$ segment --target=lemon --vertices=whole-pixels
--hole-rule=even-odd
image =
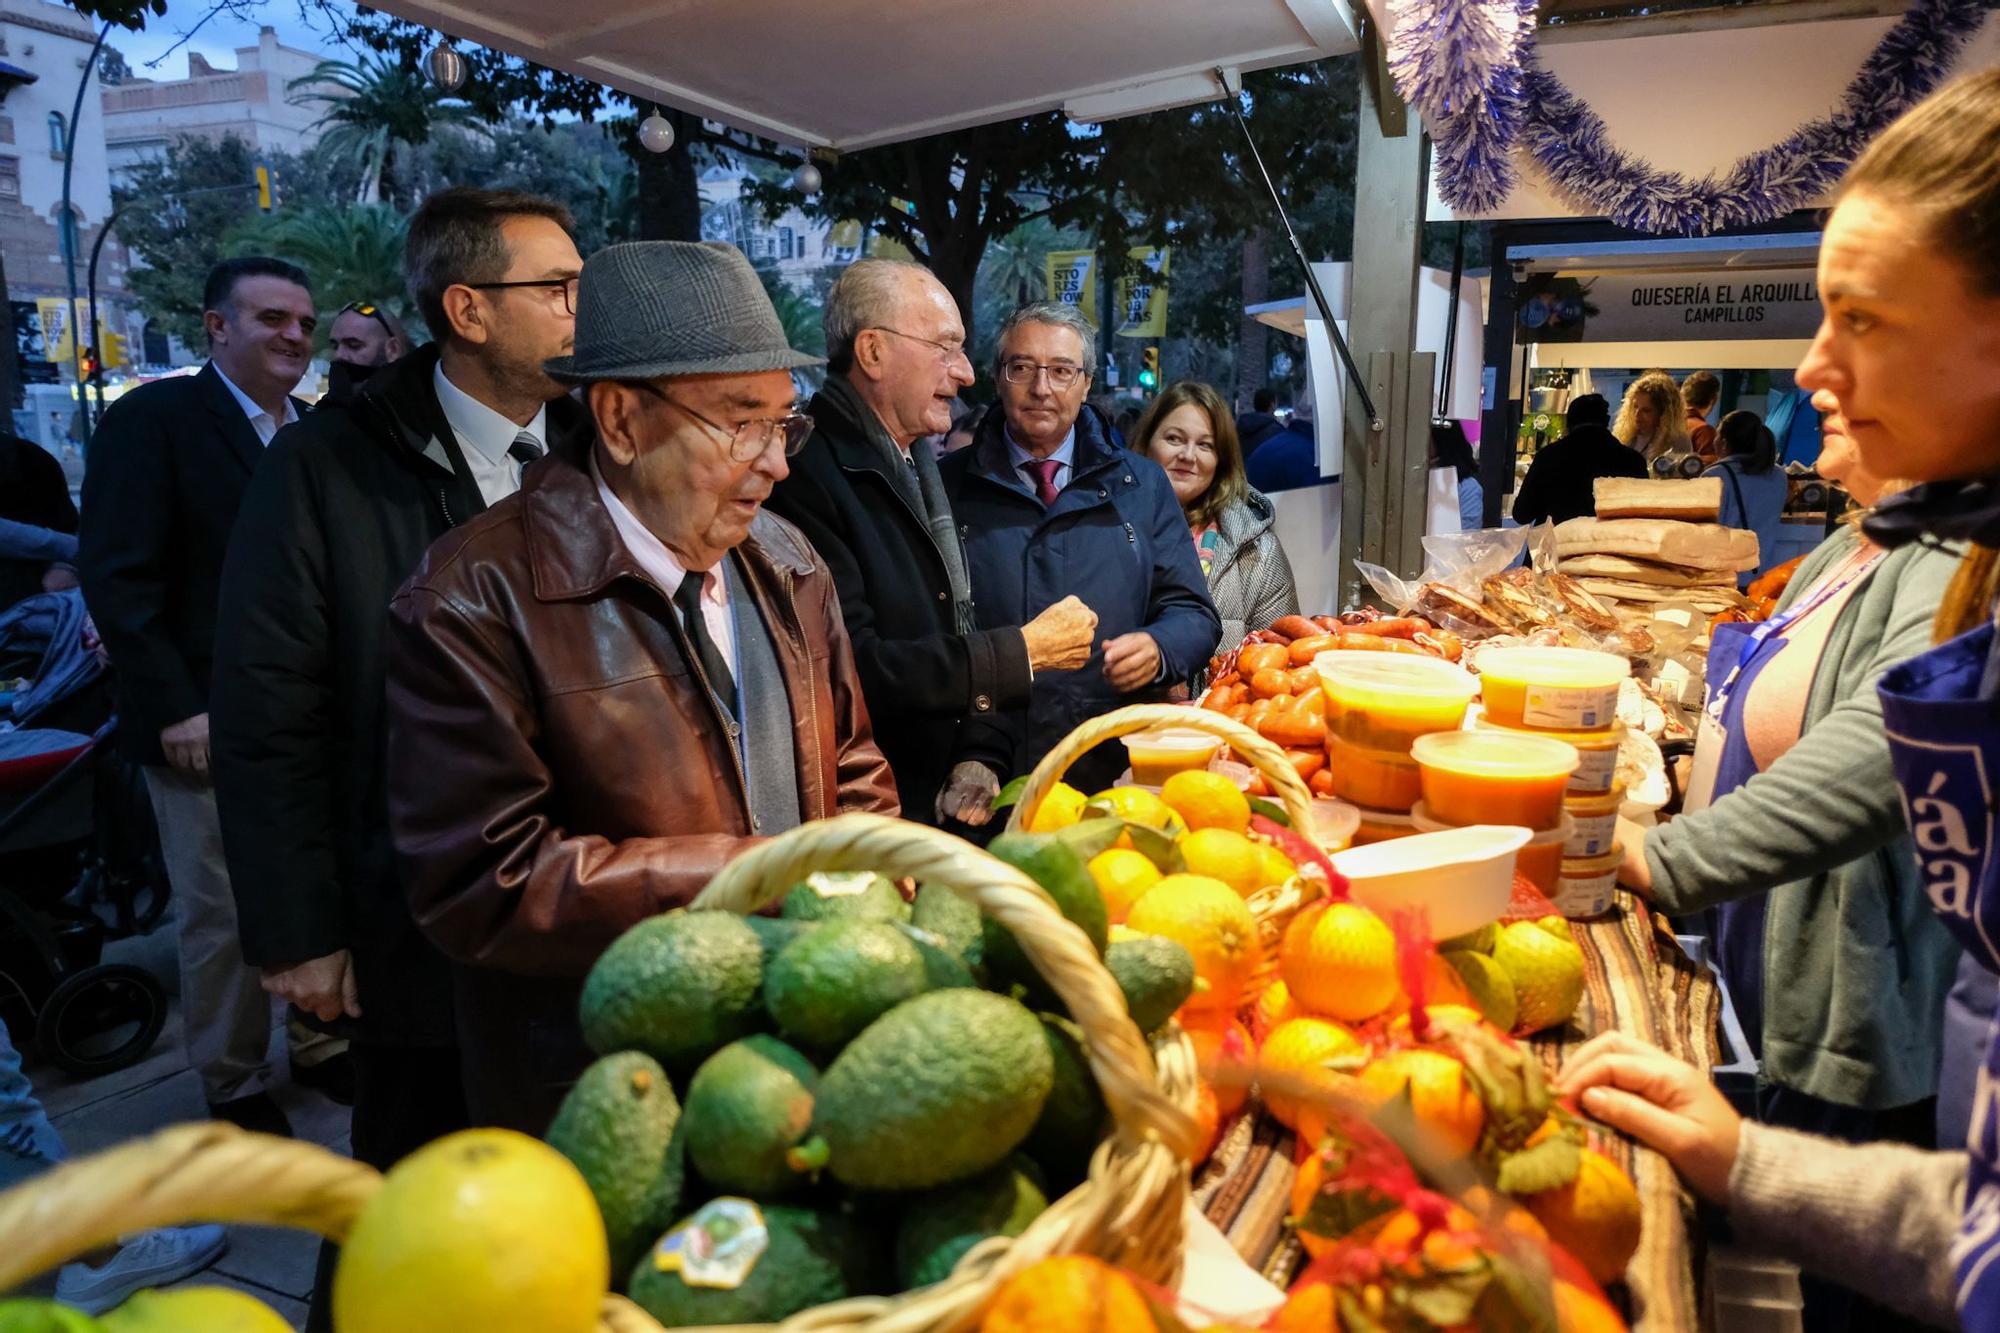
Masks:
[[[1298,873],[1296,864],[1273,844],[1259,844],[1262,867],[1261,873],[1264,885],[1277,885],[1286,883]]]
[[[85,1313],[50,1300],[37,1298],[0,1298],[0,1333],[102,1333],[105,1326]]]
[[[1087,801],[1082,793],[1067,783],[1059,781],[1044,799],[1029,822],[1029,831],[1038,833],[1058,831],[1076,824]]]
[[[1264,864],[1260,847],[1243,834],[1219,828],[1202,828],[1189,833],[1178,842],[1189,873],[1204,875],[1223,881],[1243,897],[1248,897],[1264,886]]]
[[[1514,1030],[1526,1035],[1566,1023],[1575,1011],[1585,991],[1585,961],[1580,948],[1569,935],[1566,921],[1561,934],[1538,923],[1522,921],[1509,924],[1499,931],[1491,958],[1512,982],[1518,1004]]]
[[[1401,992],[1397,969],[1397,942],[1392,930],[1367,908],[1351,902],[1315,903],[1292,920],[1283,938],[1280,956],[1281,974],[1293,998],[1314,1012],[1349,1022],[1360,1022],[1384,1012]]]
[[[1187,828],[1177,813],[1157,794],[1135,786],[1119,786],[1100,792],[1089,798],[1090,803],[1102,803],[1120,818],[1162,831],[1177,837]]]
[[[120,1306],[102,1316],[97,1324],[107,1333],[291,1333],[291,1324],[268,1306],[244,1292],[223,1287],[193,1287],[168,1290],[150,1289],[135,1293]]]
[[[1162,874],[1150,859],[1136,850],[1113,847],[1092,858],[1087,867],[1102,896],[1111,922],[1122,923],[1141,896],[1162,879]]]
[[[593,1333],[610,1277],[606,1232],[593,1197],[579,1171],[555,1150],[525,1135],[502,1129],[475,1129],[452,1134],[417,1151],[390,1171],[379,1193],[367,1204],[342,1249],[334,1283],[334,1321],[342,1333],[426,1333],[476,1329],[483,1333]]]
[[[1247,797],[1226,776],[1205,770],[1178,772],[1167,779],[1160,792],[1161,800],[1176,812],[1191,830],[1224,829],[1240,835],[1248,830],[1251,811]]]

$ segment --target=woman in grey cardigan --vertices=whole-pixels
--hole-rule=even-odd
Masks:
[[[1246,634],[1300,610],[1291,568],[1273,528],[1275,513],[1271,500],[1248,485],[1240,442],[1226,405],[1212,387],[1195,381],[1180,381],[1164,390],[1136,426],[1127,447],[1158,462],[1166,471],[1183,510],[1222,625],[1221,648],[1225,651],[1239,643]]]
[[[1761,650],[1746,656],[1731,642],[1711,658],[1709,688],[1733,701],[1711,741],[1728,793],[1655,829],[1625,828],[1623,882],[1677,917],[1715,909],[1717,958],[1761,1063],[1756,1119],[1855,1140],[1895,1138],[1928,1144],[1938,1081],[1943,1010],[1960,950],[1924,898],[1891,766],[1876,683],[1884,670],[1929,648],[1932,625],[1959,558],[1953,549],[1914,545],[1886,554],[1849,524],[1808,557],[1790,582]],[[1824,416],[1820,472],[1844,484],[1858,504],[1870,507],[1891,485],[1861,466],[1832,394],[1813,399]]]

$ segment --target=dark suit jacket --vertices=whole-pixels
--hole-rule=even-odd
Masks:
[[[768,508],[800,527],[833,574],[878,744],[891,765],[906,818],[933,823],[935,799],[949,774],[961,718],[1027,705],[1032,679],[1021,629],[1012,624],[958,633],[943,557],[933,536],[886,472],[888,465],[840,400],[821,394],[811,404],[816,432],[791,463],[789,476],[774,489]]]
[[[1529,525],[1546,520],[1558,523],[1595,514],[1594,483],[1597,478],[1618,477],[1644,479],[1648,474],[1645,458],[1616,438],[1607,427],[1593,423],[1574,427],[1568,434],[1543,448],[1535,456],[1517,494],[1512,516],[1520,524]]]
[[[85,599],[112,659],[123,749],[140,764],[164,763],[159,734],[164,728],[208,710],[218,594],[223,560],[243,492],[265,447],[212,362],[195,375],[152,382],[126,395],[108,409],[89,445],[80,526],[79,567]]]
[[[37,443],[9,434],[0,434],[0,518],[70,534],[77,532],[78,517],[60,461]],[[0,611],[22,599],[41,593],[46,561],[0,558]]]

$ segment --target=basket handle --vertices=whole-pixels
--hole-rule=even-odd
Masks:
[[[804,824],[734,858],[712,879],[691,906],[748,914],[761,910],[813,871],[875,871],[891,878],[913,877],[921,883],[949,886],[1013,932],[1032,963],[1063,1000],[1083,1032],[1091,1067],[1122,1133],[1167,1143],[1184,1156],[1191,1155],[1196,1133],[1193,1121],[1160,1090],[1151,1053],[1126,1011],[1123,996],[1084,933],[1060,914],[1047,894],[1023,872],[960,839],[923,825],[873,814],[853,813]]]
[[[1211,709],[1168,704],[1141,704],[1124,707],[1083,722],[1049,751],[1035,767],[1011,812],[1007,827],[1012,832],[1027,827],[1045,798],[1076,760],[1104,741],[1164,726],[1199,731],[1218,736],[1262,775],[1278,797],[1298,834],[1312,838],[1311,793],[1280,747],[1247,726]]]
[[[344,1238],[360,1210],[382,1185],[376,1170],[307,1142],[246,1132],[221,1121],[177,1125],[106,1151],[64,1163],[0,1195],[0,1293],[26,1279],[140,1230],[199,1222],[242,1223],[307,1229],[337,1241]]]

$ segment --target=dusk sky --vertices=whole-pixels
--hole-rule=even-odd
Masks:
[[[345,53],[332,34],[337,17],[352,11],[350,0],[317,0],[307,5],[298,0],[264,0],[260,3],[237,2],[222,10],[211,0],[168,0],[168,13],[162,17],[149,16],[145,30],[136,34],[114,29],[108,41],[122,52],[140,78],[175,79],[187,75],[187,51],[198,51],[220,69],[236,65],[235,49],[255,43],[260,25],[272,26],[284,44],[333,56]],[[192,29],[195,35],[171,54],[166,53]],[[161,61],[150,68],[146,62]]]

